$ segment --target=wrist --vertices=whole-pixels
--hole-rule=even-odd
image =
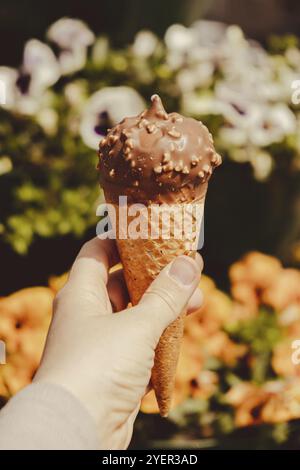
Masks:
[[[125,449],[131,440],[132,430],[128,428],[125,417],[124,420],[120,420],[120,412],[116,412],[109,398],[109,392],[101,391],[89,390],[83,385],[82,381],[74,382],[58,376],[58,374],[46,373],[42,370],[38,370],[33,380],[33,384],[46,384],[56,386],[68,392],[75,398],[82,409],[84,409],[92,419],[96,427],[99,444],[99,448],[104,449]]]

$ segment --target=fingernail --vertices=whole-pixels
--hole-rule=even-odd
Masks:
[[[188,310],[188,314],[200,309],[203,303],[203,294],[202,292],[198,287],[194,292],[188,303],[187,310]]]
[[[201,272],[203,271],[204,264],[202,256],[197,252],[196,251],[195,260],[198,265]]]
[[[196,278],[199,278],[200,270],[197,264],[192,259],[185,256],[181,256],[176,259],[172,263],[169,271],[169,275],[178,282],[184,286],[188,286],[192,284]]]

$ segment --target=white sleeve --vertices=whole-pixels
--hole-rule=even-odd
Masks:
[[[88,412],[78,399],[62,387],[56,385],[43,383],[35,383],[28,386],[11,399],[0,412],[0,450],[93,450],[99,449],[96,424]]]

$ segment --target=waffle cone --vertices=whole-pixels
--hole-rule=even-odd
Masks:
[[[156,239],[151,237],[134,239],[119,237],[122,230],[118,206],[114,205],[116,217],[116,225],[117,245],[124,270],[124,274],[132,304],[137,304],[151,283],[166,265],[179,255],[195,256],[195,240],[193,247],[190,239],[179,239],[175,237],[176,229],[175,216],[171,214],[171,219],[174,223],[170,231],[170,239],[164,239],[161,235]],[[164,331],[156,348],[151,380],[155,393],[161,416],[167,416],[171,406],[172,394],[174,389],[176,369],[183,335],[185,311]],[[190,227],[190,233],[199,233],[199,217],[189,216],[187,223]],[[151,229],[151,206],[148,206],[147,210],[149,234]],[[200,205],[203,214],[204,201],[193,201],[191,208],[195,204]],[[160,233],[162,231],[164,224],[160,219],[159,226]],[[105,194],[106,199],[109,203],[109,195]],[[128,215],[128,225],[132,219]],[[182,206],[177,210],[182,212]]]

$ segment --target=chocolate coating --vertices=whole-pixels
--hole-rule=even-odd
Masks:
[[[152,103],[151,107],[137,116],[126,118],[111,130],[105,138],[100,142],[99,151],[99,160],[100,182],[105,192],[106,198],[113,202],[117,202],[120,195],[128,196],[128,202],[148,204],[152,202],[157,203],[189,202],[206,194],[208,181],[215,167],[221,164],[221,158],[215,151],[212,137],[208,130],[201,122],[191,118],[186,118],[177,113],[167,114],[158,95],[153,95],[151,99]]]

